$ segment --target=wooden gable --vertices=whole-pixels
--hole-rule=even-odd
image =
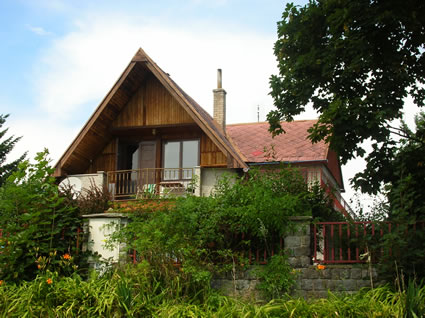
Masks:
[[[177,124],[194,124],[195,122],[187,112],[177,101],[162,85],[154,76],[149,76],[138,89],[126,106],[114,121],[112,127],[117,128],[147,126],[170,125]]]
[[[55,176],[93,172],[100,170],[109,171],[116,169],[116,158],[118,149],[117,134],[150,134],[153,129],[165,127],[165,132],[169,134],[175,133],[171,128],[180,127],[180,133],[184,134],[185,130],[197,131],[200,139],[201,165],[208,166],[246,167],[246,165],[232,145],[227,139],[225,134],[205,111],[185,93],[140,49],[113,87],[56,165]]]

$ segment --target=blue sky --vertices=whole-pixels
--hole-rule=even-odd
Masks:
[[[59,158],[109,90],[139,47],[143,48],[181,87],[208,111],[212,113],[212,90],[216,84],[216,68],[223,68],[223,85],[227,92],[227,123],[252,122],[257,120],[257,106],[260,105],[260,120],[264,121],[267,113],[272,109],[273,102],[269,95],[268,78],[277,71],[272,47],[276,39],[276,26],[286,5],[284,0],[236,0],[140,1],[40,0],[0,0],[0,114],[11,113],[11,118],[7,122],[10,132],[22,137],[11,157],[15,157],[28,149],[31,156],[45,147],[49,149],[54,163]],[[343,168],[346,188],[350,177],[363,166],[362,160],[355,160]],[[313,111],[309,111],[300,118],[311,119],[317,117]],[[295,4],[304,4],[308,1],[300,0]],[[352,192],[348,191],[346,198],[351,196]]]

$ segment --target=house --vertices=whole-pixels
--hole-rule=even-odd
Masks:
[[[301,167],[306,176],[308,182],[320,182],[323,186],[330,185],[336,190],[335,206],[342,211],[346,210],[340,192],[344,190],[340,165],[337,155],[323,142],[312,144],[307,138],[307,130],[315,121],[298,121],[282,124],[287,133],[272,139],[266,123],[237,124],[226,125],[226,92],[221,86],[221,71],[218,72],[218,88],[213,90],[214,98],[214,116],[212,117],[174,82],[143,50],[139,49],[117,81],[55,166],[55,177],[72,179],[81,188],[88,187],[89,183],[107,186],[116,200],[153,195],[164,198],[172,194],[183,194],[195,182],[195,195],[209,195],[218,177],[225,172],[244,174],[251,166],[266,165],[275,165],[280,162],[284,162]]]

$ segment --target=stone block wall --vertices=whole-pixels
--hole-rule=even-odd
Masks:
[[[231,296],[239,298],[248,300],[261,301],[264,299],[264,295],[257,289],[257,286],[260,282],[256,274],[256,271],[261,270],[261,266],[250,266],[244,271],[238,271],[235,273],[229,272],[213,279],[211,283],[211,287],[218,290],[225,295]]]
[[[316,298],[327,297],[328,293],[328,290],[334,293],[338,293],[343,292],[348,293],[352,293],[357,291],[364,287],[371,287],[369,270],[367,265],[357,264],[351,265],[326,265],[325,268],[320,270],[317,266],[313,265],[303,268],[296,269],[298,276],[292,294],[297,297],[311,298],[312,297]],[[376,269],[372,268],[372,276],[374,283],[377,279],[377,274]]]

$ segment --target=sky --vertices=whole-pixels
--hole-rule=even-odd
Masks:
[[[260,121],[265,121],[267,113],[273,109],[273,101],[269,94],[269,77],[277,72],[277,65],[273,50],[278,22],[286,5],[286,0],[183,0],[179,1],[151,0],[115,1],[99,0],[0,0],[0,114],[11,114],[5,125],[10,128],[8,133],[23,137],[10,155],[9,160],[28,150],[30,158],[45,148],[49,149],[53,165],[59,159],[140,47],[192,97],[212,114],[212,91],[216,85],[216,70],[221,67],[223,74],[223,87],[227,92],[227,123],[257,122],[257,107],[259,107]],[[347,200],[353,195],[348,180],[365,165],[361,160],[353,160],[343,167]],[[318,116],[311,109],[297,119],[313,119]],[[415,110],[408,109],[408,121],[412,121]],[[308,1],[298,0],[293,3],[303,5]]]

